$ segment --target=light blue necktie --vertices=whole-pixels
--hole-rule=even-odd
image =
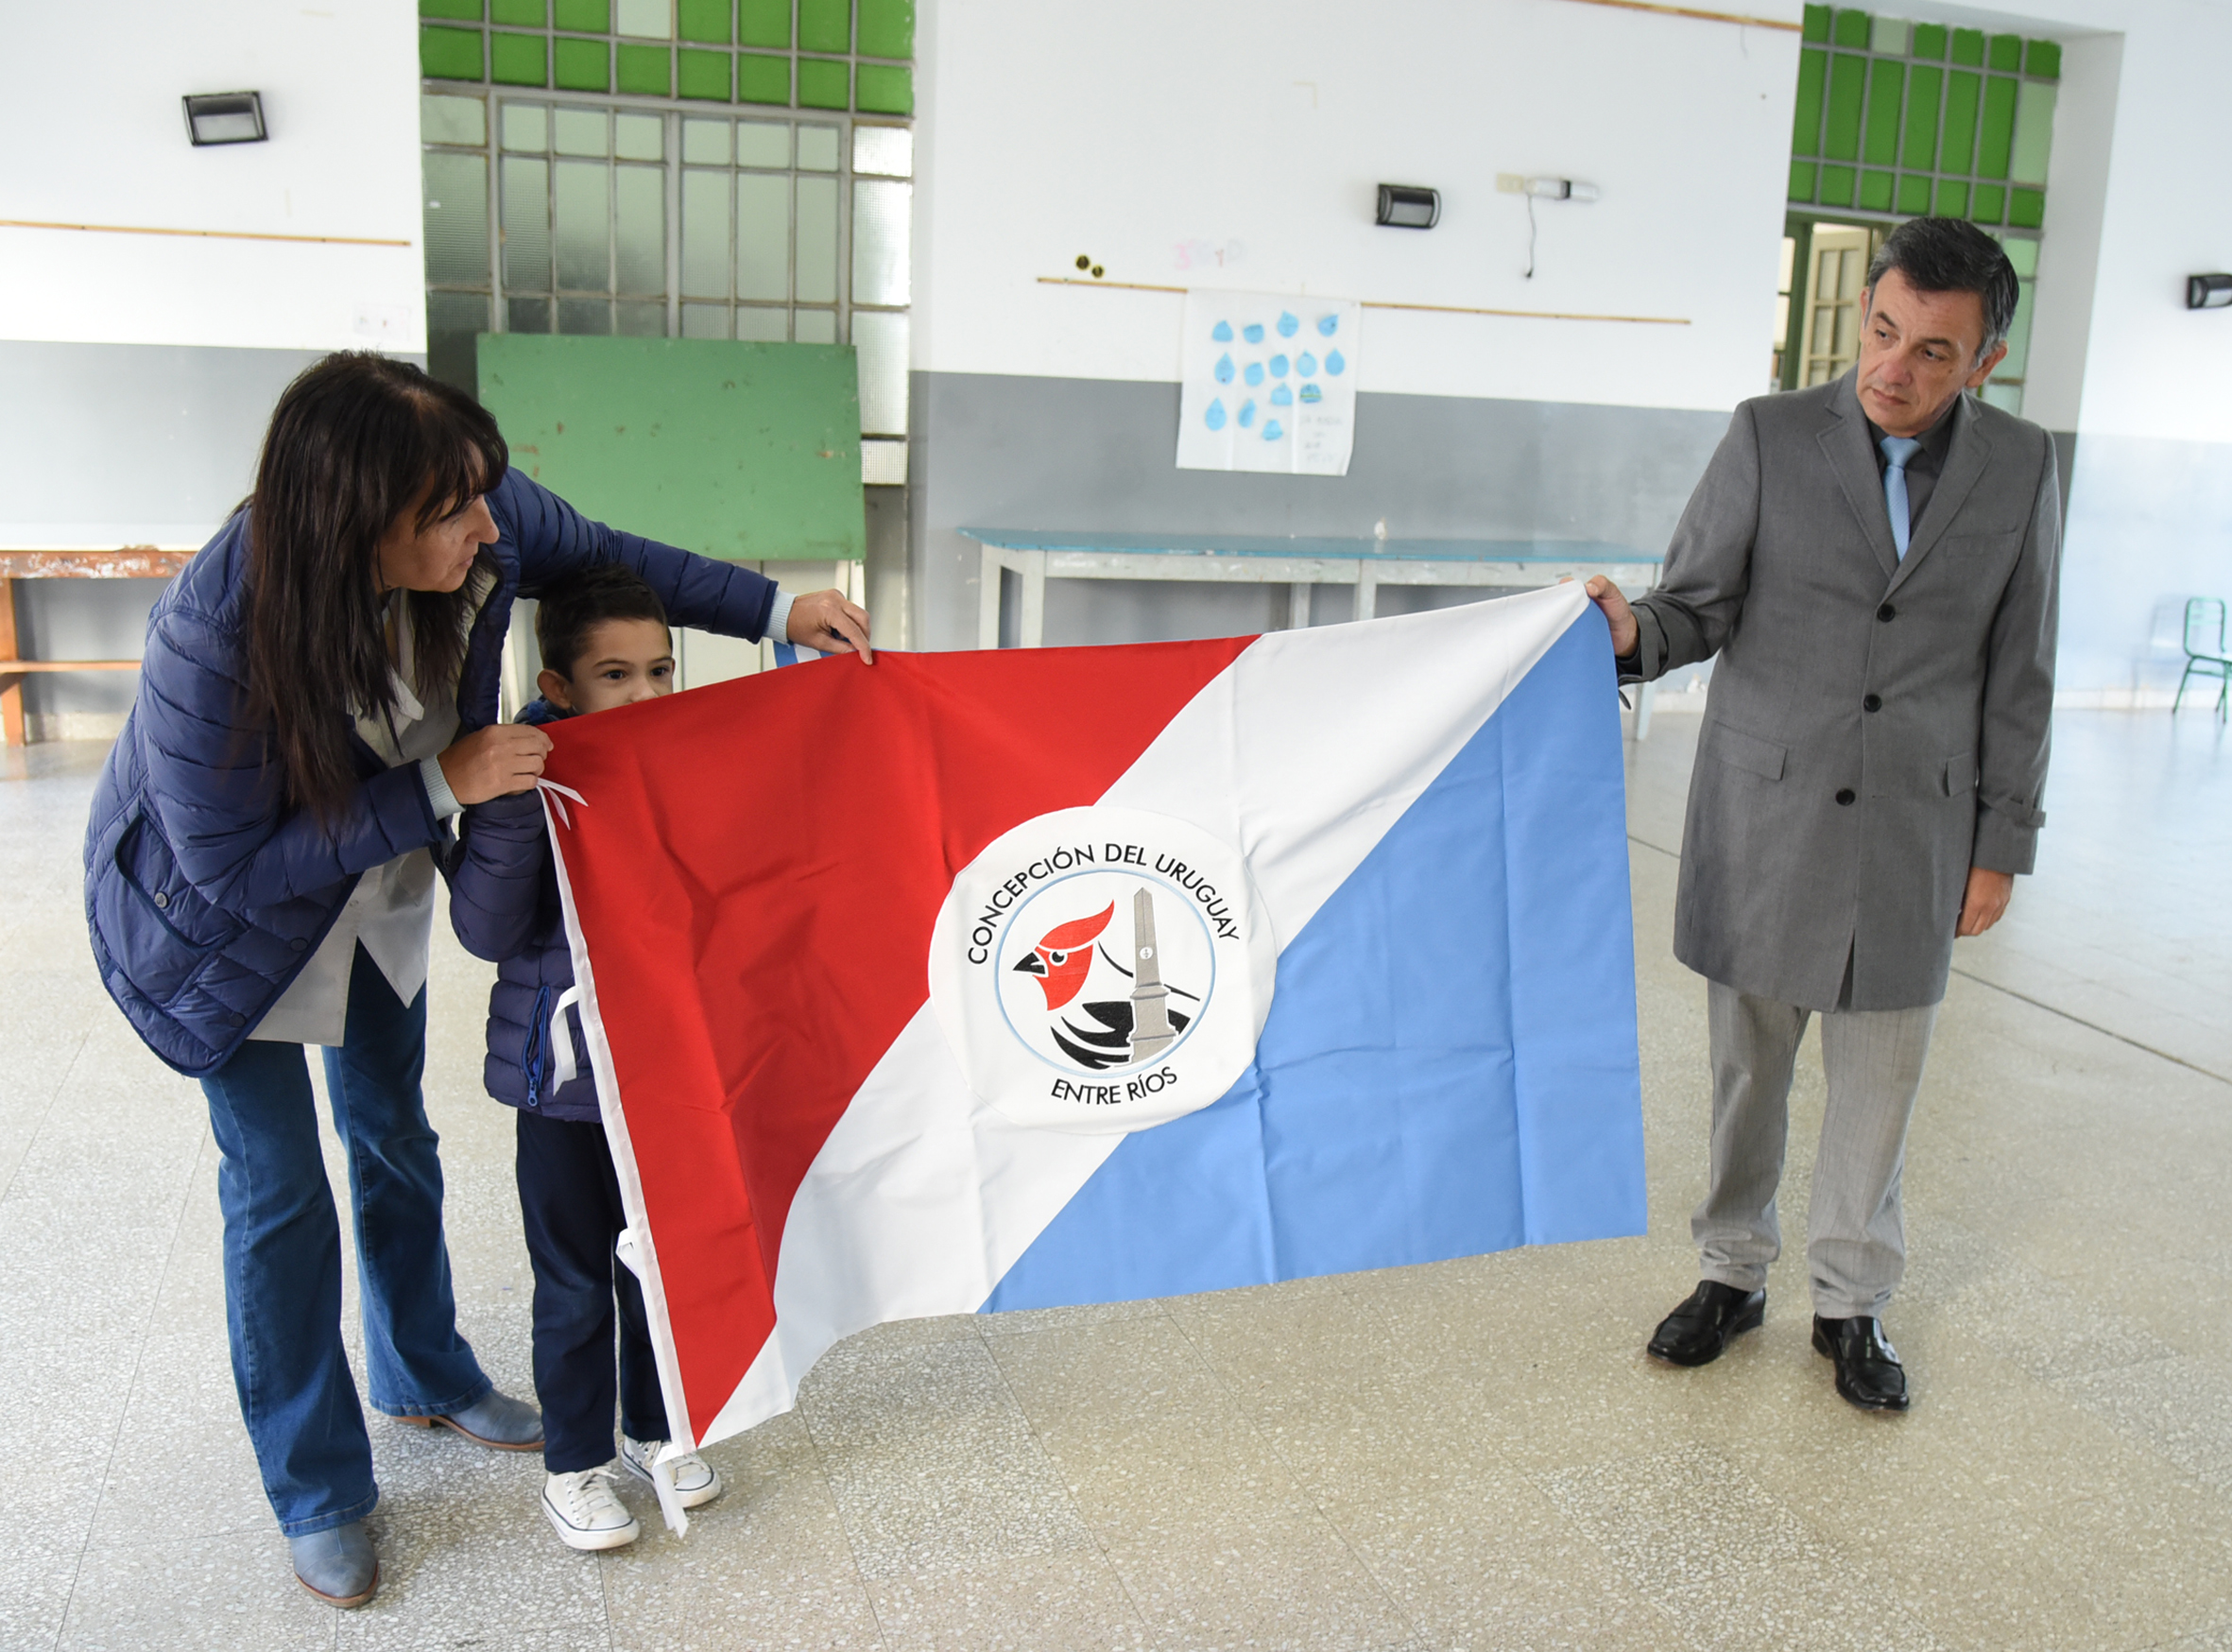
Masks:
[[[1905,467],[1921,446],[1919,439],[1886,436],[1879,442],[1887,461],[1882,478],[1891,529],[1898,558],[1902,560],[1909,548],[1912,525]]]

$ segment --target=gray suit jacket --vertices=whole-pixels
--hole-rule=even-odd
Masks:
[[[2047,765],[2056,630],[2060,505],[2051,439],[2039,428],[1964,395],[1941,476],[1902,561],[1897,558],[1865,419],[1849,373],[1833,384],[1743,403],[1678,524],[1660,585],[1637,601],[1641,679],[1718,654],[1689,799],[1677,905],[1675,953],[1691,969],[1743,991],[1816,1009],[1837,1008],[1850,962],[1849,1009],[1910,1008],[1942,999],[1969,867],[2020,873],[2032,869]]]

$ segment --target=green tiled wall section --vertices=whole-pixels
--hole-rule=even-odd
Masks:
[[[2061,55],[2056,42],[1880,17],[1857,9],[1809,4],[1805,9],[1789,189],[1792,203],[1910,216],[1936,211],[1995,227],[2038,230],[2045,220],[2047,170]]]
[[[743,104],[911,115],[915,0],[675,0],[672,42],[615,37],[613,0],[420,0],[421,73],[428,78]]]

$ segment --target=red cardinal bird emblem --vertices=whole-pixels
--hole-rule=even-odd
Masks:
[[[1092,945],[1113,918],[1116,903],[1112,901],[1100,914],[1065,922],[1047,932],[1038,944],[1013,966],[1017,972],[1037,975],[1050,1012],[1067,1006],[1083,989],[1093,960]]]
[[[1134,899],[1134,948],[1143,974],[1125,968],[1109,954],[1103,939],[1117,908],[1114,901],[1098,914],[1069,921],[1051,929],[1011,967],[1016,972],[1036,977],[1054,1023],[1047,1030],[1058,1051],[1082,1067],[1095,1071],[1129,1064],[1161,1052],[1190,1022],[1188,1013],[1167,1007],[1171,993],[1198,1005],[1198,996],[1177,988],[1163,988],[1155,951],[1151,898],[1143,888]],[[1079,1004],[1086,1025],[1058,1015],[1087,989],[1097,951],[1114,975],[1129,985],[1128,996]],[[1134,1039],[1135,1018],[1142,996],[1154,1000],[1150,1020],[1140,1028],[1145,1037]],[[1104,976],[1103,990],[1127,990]]]

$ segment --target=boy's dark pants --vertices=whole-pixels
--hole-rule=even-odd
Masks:
[[[615,1255],[615,1242],[627,1222],[602,1123],[557,1120],[521,1109],[518,1114],[516,1171],[526,1240],[535,1277],[533,1348],[534,1382],[543,1413],[545,1469],[558,1474],[599,1467],[613,1459],[615,1298],[618,1305],[618,1391],[622,1426],[631,1438],[664,1440],[669,1435],[640,1284]]]

